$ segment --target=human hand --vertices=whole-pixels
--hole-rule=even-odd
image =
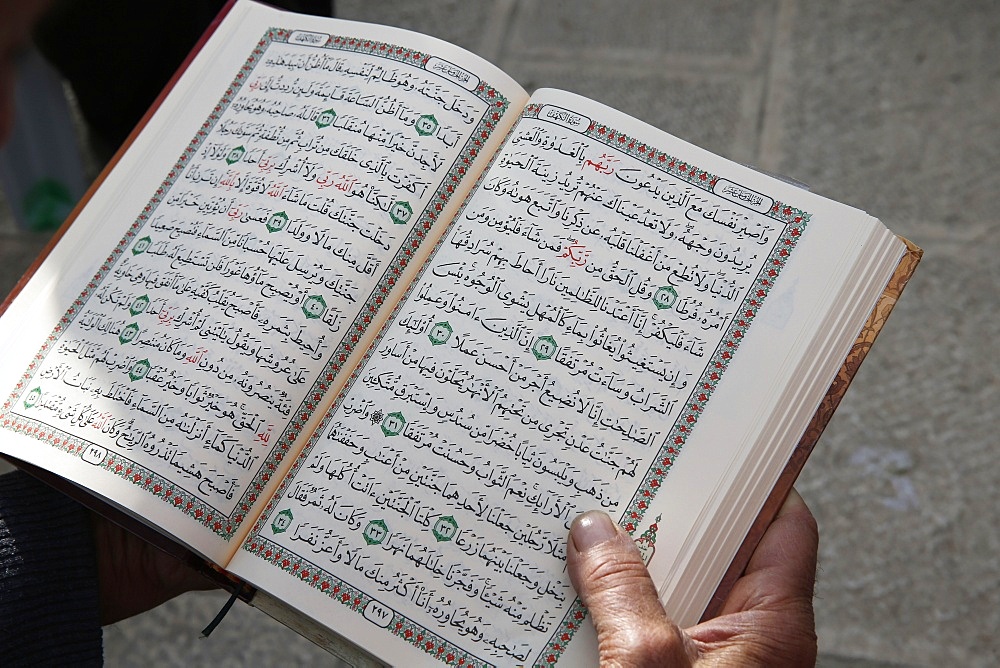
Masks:
[[[92,520],[98,568],[100,615],[102,625],[108,625],[153,608],[182,593],[189,591],[211,589],[218,586],[178,558],[163,551],[104,517],[94,514]]]
[[[656,589],[631,538],[602,513],[593,510],[578,517],[572,525],[568,547],[568,572],[597,629],[601,667],[680,666],[814,666],[817,652],[812,602],[817,559],[818,535],[815,519],[794,489],[761,540],[742,577],[735,583],[718,617],[684,630],[670,620],[658,599]]]

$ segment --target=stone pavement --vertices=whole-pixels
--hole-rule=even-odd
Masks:
[[[1000,530],[997,513],[1000,466],[995,453],[1000,399],[1000,261],[1000,216],[995,203],[1000,190],[1000,4],[991,0],[856,0],[837,2],[708,0],[450,1],[414,0],[336,0],[340,17],[400,25],[441,37],[483,55],[519,79],[525,87],[557,86],[599,99],[719,154],[806,182],[816,191],[867,210],[925,249],[924,261],[797,484],[819,520],[822,542],[816,605],[821,667],[988,665],[1000,664]],[[193,594],[105,631],[108,665],[315,665],[331,658],[253,609],[239,604],[210,639],[194,639],[223,603],[222,594]],[[0,257],[6,289],[40,248],[44,239],[16,231],[6,216],[0,225]]]

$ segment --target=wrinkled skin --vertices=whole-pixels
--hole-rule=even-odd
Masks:
[[[614,667],[669,666],[815,666],[817,647],[812,603],[817,559],[818,535],[815,520],[799,495],[793,491],[762,539],[743,575],[736,583],[718,617],[682,631],[668,617],[658,599],[654,585],[632,540],[600,512],[585,513],[574,521],[568,546],[569,574],[597,629],[601,666]]]

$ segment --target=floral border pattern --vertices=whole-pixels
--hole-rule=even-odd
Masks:
[[[283,548],[259,535],[255,540],[244,546],[245,550],[309,585],[358,614],[362,614],[368,604],[376,600],[327,572],[317,565],[302,559],[299,555],[283,552]],[[447,665],[465,668],[492,668],[493,665],[478,658],[394,611],[393,617],[386,626],[387,631]]]

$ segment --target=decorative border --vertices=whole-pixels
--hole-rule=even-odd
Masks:
[[[337,578],[313,563],[302,559],[294,553],[284,553],[283,549],[262,536],[257,540],[243,546],[245,550],[327,595],[330,599],[339,602],[355,613],[362,614],[368,604],[377,600]],[[478,668],[494,668],[494,665],[480,659],[393,610],[394,616],[385,629],[390,633],[437,659],[451,666]]]
[[[119,454],[104,459],[99,466],[142,488],[190,516],[227,541],[231,539],[297,438],[390,291],[444,208],[450,201],[460,181],[511,102],[492,86],[481,84],[473,93],[490,105],[432,199],[412,226],[401,247],[374,288],[362,309],[298,407],[239,502],[230,518],[164,478]],[[30,383],[36,370],[132,242],[140,232],[243,86],[271,43],[287,43],[293,29],[271,28],[266,32],[238,72],[220,100],[114,250],[57,324],[0,410],[0,426],[39,439],[69,454],[81,455],[91,443],[36,420],[12,414],[11,410]],[[390,44],[333,35],[332,40],[321,49],[350,51],[420,66],[428,62],[431,55]]]
[[[592,121],[587,129],[581,133],[627,155],[645,162],[655,168],[708,191],[712,190],[720,177],[663,152],[609,126],[597,123]],[[805,224],[812,215],[776,200],[766,215],[784,223]],[[533,104],[526,105],[522,117],[537,119],[543,105]]]

